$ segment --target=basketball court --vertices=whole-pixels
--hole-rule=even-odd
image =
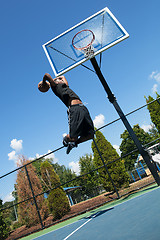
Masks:
[[[153,186],[141,191],[137,194],[134,194],[121,200],[119,200],[114,203],[108,204],[90,212],[82,215],[71,220],[66,221],[65,223],[61,223],[37,233],[33,234],[30,236],[23,238],[23,240],[35,239],[38,240],[51,240],[49,239],[58,240],[78,240],[88,240],[93,239],[100,240],[104,239],[115,240],[129,240],[127,239],[136,240],[143,240],[141,239],[150,240],[158,240],[160,233],[160,220],[159,222],[160,210],[159,202],[160,194],[160,187]]]

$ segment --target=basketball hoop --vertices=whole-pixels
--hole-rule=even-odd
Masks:
[[[92,45],[95,39],[95,35],[94,34],[91,30],[87,29],[85,29],[80,31],[73,37],[72,42],[72,44],[75,49],[83,52],[86,58],[91,58],[94,54],[94,49]]]

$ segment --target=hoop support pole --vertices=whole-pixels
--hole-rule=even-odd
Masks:
[[[99,67],[95,57],[94,57],[90,59],[92,65],[97,75],[105,90],[108,96],[109,101],[113,104],[114,107],[121,119],[126,128],[138,149],[140,153],[147,165],[155,180],[158,185],[159,187],[160,185],[160,178],[154,165],[152,161],[151,163],[152,158],[149,155],[147,151],[145,151],[133,130],[130,124],[127,119],[122,110],[118,104],[116,99],[108,85]]]

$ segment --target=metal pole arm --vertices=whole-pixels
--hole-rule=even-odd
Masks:
[[[151,159],[149,155],[143,148],[141,144],[133,130],[131,126],[123,112],[117,102],[115,97],[111,91],[105,79],[102,74],[95,57],[94,57],[90,59],[95,71],[105,90],[108,95],[109,100],[113,105],[115,109],[120,117],[126,128],[134,142],[137,147],[137,148],[145,161],[149,169],[158,185],[160,186],[160,178],[153,163],[152,164]]]

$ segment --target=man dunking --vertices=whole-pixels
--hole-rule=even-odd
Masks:
[[[73,148],[78,146],[78,144],[94,138],[94,125],[87,108],[85,107],[80,99],[76,94],[75,92],[70,89],[67,81],[65,77],[63,76],[58,77],[54,79],[49,75],[51,74],[46,73],[43,78],[43,82],[42,80],[38,85],[38,89],[42,92],[46,92],[51,87],[52,90],[57,97],[59,97],[62,102],[66,105],[68,109],[67,111],[68,115],[69,129],[69,134],[66,135],[63,139],[63,143],[66,148],[67,146],[67,150],[66,153],[69,154],[69,153],[72,149]]]

